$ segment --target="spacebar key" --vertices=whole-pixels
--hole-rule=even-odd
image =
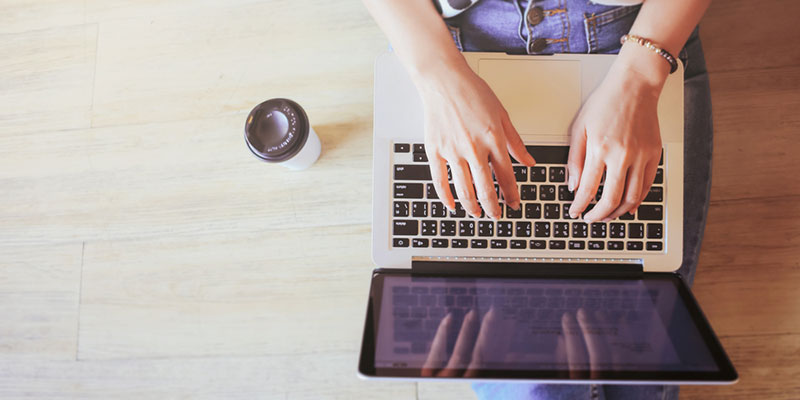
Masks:
[[[399,181],[409,180],[416,181],[431,181],[431,174],[428,165],[423,164],[421,165],[401,165],[399,164],[394,166],[394,180]]]
[[[538,164],[567,164],[569,151],[569,147],[565,146],[531,145],[533,146],[525,146],[528,151],[534,158]]]

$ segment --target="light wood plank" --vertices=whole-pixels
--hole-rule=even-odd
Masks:
[[[355,374],[356,357],[349,352],[262,357],[180,358],[163,359],[14,363],[0,358],[0,397],[7,399],[45,398],[50,399],[162,399],[171,398],[212,399],[343,399],[374,399],[379,400],[400,399],[415,400],[415,387],[414,383],[371,382],[358,379]]]
[[[142,18],[101,22],[93,119],[93,126],[190,119],[249,111],[255,104],[272,97],[292,97],[309,110],[313,122],[321,120],[343,122],[371,115],[372,67],[375,55],[388,46],[361,4],[350,2],[337,5],[319,3],[297,7],[295,1],[286,1],[232,5],[222,8],[198,8],[189,13],[146,16]],[[361,139],[368,141],[369,134]]]
[[[0,326],[0,358],[6,362],[23,363],[27,360],[74,360],[77,353],[77,326],[82,248],[80,243],[55,246],[12,246],[0,245]]]
[[[21,33],[0,34],[0,54],[4,55],[0,60],[0,135],[19,134],[89,127],[97,34],[97,25],[78,25]],[[29,139],[29,146],[36,147],[42,154],[47,152],[46,143],[33,141]]]

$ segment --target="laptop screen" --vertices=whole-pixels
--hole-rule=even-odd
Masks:
[[[476,277],[414,276],[407,271],[379,272],[374,275],[362,356],[362,373],[375,376],[419,377],[596,380],[719,380],[724,377],[735,379],[735,372],[695,302],[678,277],[672,274],[645,274],[643,279],[552,277]]]

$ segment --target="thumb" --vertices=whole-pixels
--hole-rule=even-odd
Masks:
[[[535,165],[536,161],[527,150],[519,134],[509,119],[508,115],[503,117],[503,128],[506,138],[508,152],[517,160],[521,163],[529,167]]]

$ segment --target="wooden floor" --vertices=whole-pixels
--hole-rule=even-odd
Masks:
[[[466,384],[368,383],[355,378],[356,356],[371,268],[370,243],[372,61],[388,44],[359,2],[306,1],[116,0],[4,0],[0,6],[0,398],[98,398],[461,399],[473,396]],[[684,399],[800,399],[800,205],[800,32],[796,20],[800,6],[795,0],[717,0],[701,24],[713,89],[716,142],[711,211],[694,291],[741,374],[741,383],[731,387],[682,388]],[[257,162],[246,150],[241,133],[248,109],[265,98],[290,97],[305,105],[323,142],[323,156],[315,167],[298,174]]]

